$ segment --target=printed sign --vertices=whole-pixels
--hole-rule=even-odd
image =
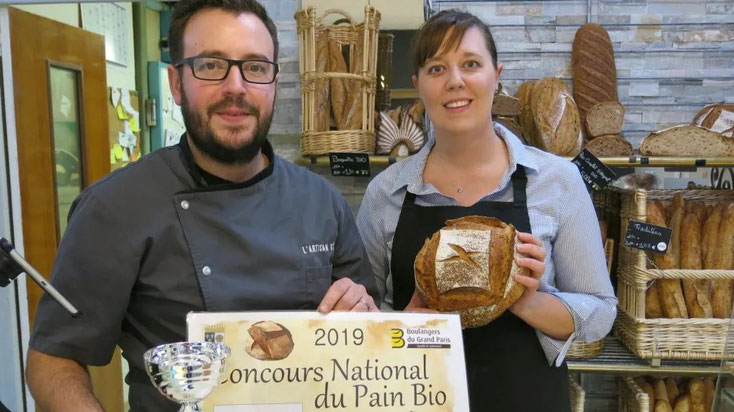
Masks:
[[[584,181],[589,189],[598,190],[608,185],[616,179],[616,174],[590,152],[583,148],[582,150],[572,161],[578,167]]]
[[[371,174],[370,170],[369,157],[367,154],[359,153],[329,153],[329,159],[332,176],[354,176],[369,177]]]
[[[630,220],[627,227],[624,242],[625,246],[663,254],[667,252],[671,237],[672,231],[670,228],[653,225],[641,221]]]
[[[459,316],[454,314],[338,312],[324,314],[305,312],[290,312],[190,313],[187,318],[189,340],[224,342],[231,350],[221,382],[202,403],[205,410],[217,412],[307,412],[333,410],[346,411],[399,411],[428,412],[469,410],[462,336]]]

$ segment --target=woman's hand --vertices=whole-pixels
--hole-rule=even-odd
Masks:
[[[430,309],[425,303],[422,299],[417,290],[416,290],[412,296],[410,301],[403,311],[407,312],[430,313],[438,313],[438,311]]]
[[[525,309],[527,309],[535,304],[537,299],[537,291],[539,284],[539,280],[545,271],[545,260],[547,253],[543,247],[541,240],[528,233],[518,232],[518,238],[521,242],[516,245],[517,251],[527,256],[523,257],[516,257],[517,264],[530,270],[530,276],[525,276],[516,274],[515,279],[518,283],[524,286],[525,290],[523,295],[508,309],[517,315]]]

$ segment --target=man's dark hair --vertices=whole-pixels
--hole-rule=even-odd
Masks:
[[[438,53],[447,33],[452,33],[446,40],[445,50],[458,47],[465,33],[469,28],[477,27],[484,38],[486,47],[490,54],[495,70],[497,69],[497,50],[489,26],[477,17],[467,12],[454,9],[442,11],[428,19],[419,29],[414,36],[412,44],[412,57],[415,75],[427,60],[433,57]]]
[[[231,12],[236,15],[243,13],[250,13],[256,16],[263,22],[270,34],[274,45],[274,52],[273,61],[277,62],[279,46],[277,35],[277,28],[263,6],[255,0],[181,0],[175,4],[172,15],[169,30],[168,43],[170,51],[171,61],[175,64],[180,62],[184,58],[183,53],[183,36],[186,25],[192,16],[199,11],[205,9],[220,9]]]

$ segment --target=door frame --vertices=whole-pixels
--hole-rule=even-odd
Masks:
[[[0,130],[0,181],[0,199],[4,205],[0,211],[0,227],[3,236],[9,237],[19,254],[24,255],[22,221],[16,121],[15,112],[9,15],[7,6],[1,6],[0,11],[0,46],[2,62],[3,99],[0,103],[3,115],[4,130]],[[0,385],[0,399],[12,410],[35,411],[35,403],[25,382],[24,373],[29,336],[30,338],[26,276],[20,275],[10,286],[0,290],[0,303],[9,309],[10,316],[0,318],[0,340],[12,342],[10,347],[11,367],[7,369],[8,375],[2,377],[10,380],[11,385]]]

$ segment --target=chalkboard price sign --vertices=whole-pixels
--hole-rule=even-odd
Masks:
[[[583,149],[572,161],[578,167],[584,181],[589,189],[598,190],[608,185],[616,179],[616,174],[596,157],[586,149]]]
[[[630,220],[627,227],[624,242],[625,246],[663,254],[667,252],[671,237],[672,231],[670,228],[653,225],[641,221]]]
[[[362,153],[337,153],[333,152],[329,153],[329,157],[331,172],[332,176],[354,176],[367,177],[371,176],[370,172],[369,155]]]

